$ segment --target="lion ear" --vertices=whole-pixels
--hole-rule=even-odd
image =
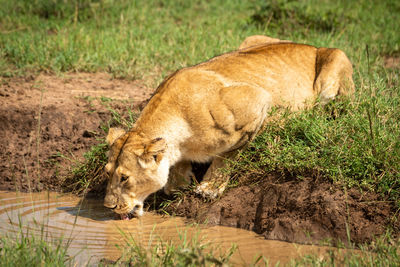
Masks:
[[[110,128],[108,134],[106,138],[106,141],[109,146],[113,146],[112,145],[115,141],[126,133],[127,132],[123,129],[119,128]]]
[[[159,163],[163,157],[164,152],[166,148],[166,143],[164,139],[162,138],[157,138],[152,140],[151,139],[150,143],[145,146],[143,153],[139,158],[138,156],[138,161],[142,168],[155,168]]]
[[[116,128],[110,128],[108,135],[106,138],[106,141],[110,148],[110,150],[108,154],[108,163],[105,168],[106,172],[110,173],[115,166],[115,161],[116,161],[119,154],[129,135],[129,133],[124,133],[126,132],[122,129]]]
[[[154,154],[160,153],[165,151],[166,145],[165,139],[161,138],[157,138],[155,139],[154,139],[146,146],[145,153],[149,153]]]

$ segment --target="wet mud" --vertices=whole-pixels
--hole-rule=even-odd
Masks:
[[[209,202],[194,194],[188,194],[180,201],[166,208],[169,213],[194,219],[198,222],[207,222],[211,224],[235,227],[253,231],[263,236],[267,239],[281,240],[306,244],[322,242],[327,242],[332,244],[349,243],[359,243],[370,242],[375,237],[385,234],[388,229],[392,230],[393,237],[399,237],[400,225],[398,218],[398,211],[393,203],[389,201],[382,201],[378,195],[370,192],[361,193],[356,189],[347,190],[329,182],[307,178],[300,179],[275,176],[271,175],[256,184],[240,186],[227,191],[216,201]]]

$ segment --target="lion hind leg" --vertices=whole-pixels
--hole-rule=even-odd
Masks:
[[[325,104],[334,99],[338,95],[351,95],[354,91],[354,85],[352,77],[353,71],[352,64],[343,51],[339,49],[327,48],[320,48],[317,50],[316,69],[316,78],[314,84],[314,89],[319,95],[321,103]]]

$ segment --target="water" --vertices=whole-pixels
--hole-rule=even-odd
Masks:
[[[185,232],[189,238],[196,234],[202,240],[216,246],[222,251],[228,250],[234,242],[239,247],[232,257],[233,263],[240,265],[247,265],[260,255],[264,255],[272,266],[277,262],[286,263],[295,258],[307,254],[326,255],[328,249],[333,248],[307,245],[302,245],[278,241],[266,240],[252,232],[240,229],[218,226],[194,226],[184,219],[179,217],[161,216],[147,211],[142,218],[128,221],[116,220],[114,214],[102,206],[102,199],[88,199],[82,200],[76,196],[51,193],[33,193],[29,194],[0,191],[0,235],[6,234],[11,235],[19,233],[22,227],[23,233],[29,233],[44,236],[49,240],[63,237],[65,241],[69,240],[69,255],[74,256],[79,265],[83,265],[87,263],[94,264],[101,259],[117,260],[121,253],[115,244],[124,245],[124,238],[121,232],[133,237],[136,242],[146,247],[156,244],[161,241],[181,242],[181,237]]]

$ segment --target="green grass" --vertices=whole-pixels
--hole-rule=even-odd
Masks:
[[[167,74],[178,68],[197,63],[218,54],[235,49],[246,36],[253,34],[266,34],[281,38],[323,46],[333,46],[342,48],[347,52],[358,67],[365,62],[364,48],[366,44],[370,46],[372,61],[381,60],[378,55],[399,53],[400,36],[396,33],[396,26],[399,19],[400,7],[397,1],[383,1],[372,4],[368,1],[318,1],[314,0],[294,1],[287,0],[257,1],[220,0],[208,1],[178,1],[78,0],[74,1],[54,0],[22,0],[18,1],[0,0],[0,75],[22,75],[27,72],[43,71],[56,73],[66,71],[107,71],[118,77],[131,78],[156,77],[150,83],[154,86]]]
[[[233,162],[234,167],[230,171],[237,176],[251,177],[252,180],[260,179],[269,173],[280,173],[299,177],[306,176],[317,178],[321,177],[349,187],[356,186],[361,189],[379,192],[384,199],[395,202],[400,207],[400,117],[399,109],[400,99],[399,67],[390,69],[383,67],[384,55],[399,56],[400,35],[395,33],[395,24],[400,18],[400,4],[395,1],[384,1],[371,3],[367,1],[325,1],[317,6],[315,1],[288,1],[280,0],[261,5],[251,17],[250,22],[266,32],[272,32],[277,36],[323,46],[340,47],[348,54],[354,64],[354,78],[357,91],[354,98],[337,101],[326,106],[294,114],[282,111],[271,112],[282,114],[279,119],[268,124],[265,131],[253,141],[246,150],[241,152],[238,162]]]
[[[17,237],[5,236],[0,236],[0,266],[3,267],[25,266],[28,264],[31,266],[72,266],[73,258],[70,258],[67,253],[67,248],[62,239],[54,241],[50,241],[42,235],[38,237],[32,234],[24,233],[21,229]]]
[[[270,173],[278,173],[285,175],[304,177],[325,178],[350,187],[356,186],[364,190],[370,190],[378,192],[400,205],[400,181],[399,177],[400,163],[400,138],[399,134],[400,124],[398,107],[400,103],[400,97],[399,93],[387,95],[383,86],[376,89],[377,98],[373,99],[364,94],[355,102],[347,100],[295,114],[281,111],[278,121],[273,121],[267,124],[265,131],[250,144],[247,149],[241,152],[237,161],[231,162],[232,167],[230,173],[256,180],[261,179]]]
[[[121,266],[229,266],[229,260],[236,249],[235,244],[227,251],[221,251],[215,246],[199,237],[199,231],[190,234],[186,231],[181,231],[179,234],[179,240],[173,243],[163,241],[155,236],[152,236],[147,244],[139,244],[132,235],[121,231],[121,234],[126,243],[122,251],[122,257],[112,265]]]
[[[196,234],[189,236],[185,230],[181,232],[179,241],[175,243],[165,242],[154,236],[147,244],[140,244],[129,234],[121,231],[121,237],[127,243],[121,249],[122,255],[116,262],[101,261],[98,266],[231,266],[230,259],[237,248],[234,244],[229,251],[223,251],[203,240]],[[74,266],[74,257],[70,257],[67,252],[68,247],[61,238],[51,242],[42,236],[30,235],[21,231],[17,237],[0,236],[0,266],[22,266],[28,264],[32,266]],[[312,255],[307,255],[291,262],[286,266],[400,266],[399,240],[394,240],[388,235],[377,239],[370,244],[361,246],[361,250],[357,254],[343,249],[340,253],[335,250],[330,251],[326,257],[322,258]],[[266,258],[257,258],[253,264],[269,266]]]
[[[107,162],[107,154],[108,148],[104,136],[97,139],[98,144],[92,146],[90,150],[84,153],[84,161],[70,161],[73,163],[69,173],[63,180],[62,187],[65,191],[73,192],[80,195],[85,195],[89,189],[97,188],[101,188],[100,191],[102,190],[101,186],[104,182],[106,178],[103,168]],[[123,127],[126,129],[130,129],[132,127],[138,116],[137,112],[129,109],[123,114],[112,108],[110,104],[113,100],[102,96],[99,101],[108,109],[111,114],[111,118],[106,122],[101,125],[101,128],[104,133],[108,132],[109,128],[114,126]],[[90,103],[96,99],[93,98],[85,98]]]
[[[381,266],[394,267],[400,265],[400,241],[391,239],[390,236],[386,235],[376,239],[375,241],[368,245],[363,245],[357,253],[355,253],[350,250],[343,250],[339,252],[330,251],[328,257],[322,259],[314,255],[307,255],[297,260],[295,260],[289,265],[294,266],[320,266],[318,267],[327,266],[346,266],[350,267],[369,266]]]
[[[241,39],[232,29],[239,30],[246,25],[246,21],[253,11],[248,3],[241,3],[241,1],[195,1],[130,1],[126,0],[116,1],[111,0],[97,1],[93,0],[81,1],[43,0],[14,2],[2,0],[0,14],[0,48],[1,54],[0,71],[1,75],[15,75],[26,72],[47,71],[53,72],[72,71],[107,71],[118,77],[130,78],[157,77],[151,84],[155,86],[163,76],[175,69],[198,62],[215,55],[237,47]]]
[[[136,241],[132,235],[121,231],[121,236],[126,242],[125,246],[121,249],[122,255],[117,261],[109,264],[115,266],[234,266],[230,261],[232,255],[236,252],[237,248],[235,244],[227,251],[222,251],[212,244],[201,239],[198,231],[191,236],[185,231],[180,232],[179,239],[176,243],[165,242],[154,236],[145,244],[141,244]],[[391,239],[390,231],[388,233],[368,244],[346,248],[328,250],[324,256],[320,255],[306,255],[297,259],[293,259],[287,265],[281,265],[278,263],[274,266],[364,266],[400,266],[400,240]],[[258,257],[248,266],[273,266],[268,263],[268,259],[264,257]]]
[[[63,180],[62,185],[65,191],[73,192],[80,195],[85,195],[88,190],[100,185],[104,182],[105,178],[103,172],[103,167],[107,161],[107,156],[108,146],[103,139],[99,139],[99,144],[93,146],[88,152],[84,153],[84,162],[78,161],[74,162],[70,172]]]

